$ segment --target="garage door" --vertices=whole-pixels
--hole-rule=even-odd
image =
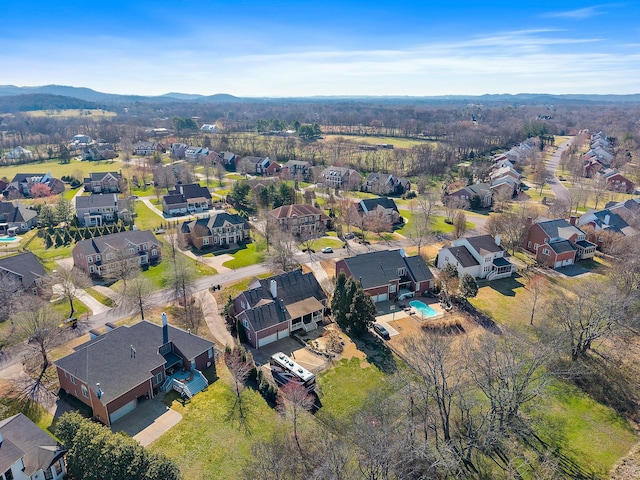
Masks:
[[[272,334],[258,340],[258,348],[274,342],[277,341],[277,332]]]
[[[555,267],[553,268],[558,268],[562,266],[562,261],[559,261],[555,263]]]
[[[573,263],[573,259],[567,259],[563,262],[563,266],[570,265],[574,264]]]
[[[285,338],[286,338],[290,335],[289,334],[288,330],[281,330],[283,331],[279,331],[277,335],[278,340]]]
[[[110,415],[110,422],[113,423],[124,416],[132,411],[136,408],[136,401],[135,399],[115,411]]]
[[[381,302],[389,300],[388,299],[388,294],[386,293],[384,294],[379,294],[377,298],[377,302]]]

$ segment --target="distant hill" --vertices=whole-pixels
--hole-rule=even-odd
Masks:
[[[99,108],[97,104],[93,102],[77,98],[65,96],[38,93],[26,94],[0,96],[0,113],[22,112],[40,110],[54,110],[77,109],[94,109]]]

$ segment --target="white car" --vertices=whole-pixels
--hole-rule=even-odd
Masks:
[[[323,248],[322,248],[321,252],[324,253],[333,253],[333,251],[332,247],[325,247]]]

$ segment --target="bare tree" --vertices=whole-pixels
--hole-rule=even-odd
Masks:
[[[456,239],[462,237],[466,231],[467,226],[466,225],[466,216],[463,211],[458,211],[454,217],[453,223],[454,231],[454,235]]]
[[[106,277],[118,281],[122,281],[124,292],[127,288],[127,282],[138,275],[141,270],[139,256],[137,251],[127,247],[114,249],[109,253],[113,256],[113,260],[109,262],[109,266],[107,272],[103,275]]]
[[[609,192],[608,188],[610,188],[606,179],[603,175],[597,175],[595,179],[593,179],[592,184],[592,190],[593,196],[595,203],[594,207],[597,211],[598,206],[601,201],[606,201]]]
[[[251,358],[241,345],[238,342],[233,349],[227,348],[224,354],[224,361],[232,376],[234,381],[233,388],[236,397],[231,414],[233,414],[237,408],[241,425],[246,425],[246,412],[245,412],[241,393],[250,374],[255,367]]]
[[[60,316],[46,303],[34,299],[35,301],[29,302],[16,316],[15,323],[18,329],[24,336],[28,338],[28,345],[38,352],[41,357],[41,371],[43,374],[50,364],[49,354],[62,331],[58,326],[61,320]]]
[[[534,222],[540,216],[540,211],[538,207],[527,203],[519,203],[510,210],[497,215],[492,215],[487,222],[486,226],[487,232],[494,236],[499,234],[502,239],[504,246],[514,254],[516,249],[520,247],[525,239],[529,228],[530,222]]]
[[[530,321],[530,325],[534,325],[534,319],[538,302],[541,296],[547,291],[548,287],[548,282],[545,276],[537,274],[530,279],[525,288],[529,291],[529,301],[531,308]]]
[[[272,236],[272,249],[266,256],[266,262],[269,267],[278,270],[289,271],[294,269],[299,265],[296,259],[297,247],[296,248],[297,243],[294,237],[287,232],[277,231]]]
[[[92,282],[84,272],[71,265],[64,264],[58,267],[50,276],[50,280],[54,293],[57,290],[64,296],[69,303],[70,309],[70,318],[75,312],[75,307],[73,301],[82,290],[91,286]]]
[[[4,321],[12,317],[12,315],[15,311],[15,307],[19,304],[21,295],[23,294],[23,288],[21,282],[15,277],[11,275],[0,275],[0,322]]]
[[[444,206],[446,219],[449,223],[453,223],[454,217],[458,210],[464,210],[469,208],[469,202],[457,196],[445,196],[443,200],[443,204]]]
[[[542,191],[547,181],[547,171],[543,161],[541,160],[533,165],[534,172],[533,173],[533,182],[538,186],[540,190],[540,194],[542,194]]]
[[[294,439],[300,455],[305,457],[305,452],[301,447],[298,429],[298,425],[300,417],[304,412],[308,412],[313,408],[315,399],[307,390],[304,385],[294,382],[288,382],[279,389],[278,400],[278,409],[292,420]]]
[[[169,278],[169,285],[174,288],[180,305],[182,306],[182,319],[185,326],[195,332],[196,334],[202,320],[202,314],[198,310],[198,306],[192,296],[195,285],[195,272],[188,263],[187,258],[182,255],[176,257],[175,262],[172,266]]]
[[[155,288],[152,282],[148,278],[141,275],[138,275],[130,280],[127,287],[122,289],[120,293],[125,305],[132,307],[138,310],[141,316],[141,320],[145,320],[145,311],[152,303],[152,298]]]
[[[218,184],[221,188],[224,184],[223,182],[225,174],[225,170],[221,163],[220,164],[219,162],[215,164],[215,174],[218,181]]]
[[[383,233],[392,231],[392,225],[384,211],[380,209],[377,209],[371,213],[367,215],[363,215],[363,231],[367,230],[377,235],[381,238]]]

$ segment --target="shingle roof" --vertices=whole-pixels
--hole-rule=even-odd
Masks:
[[[567,239],[574,235],[584,235],[584,232],[577,227],[571,224],[564,219],[557,219],[553,220],[543,221],[537,223],[544,232],[548,235],[550,239],[558,238]]]
[[[100,181],[106,176],[110,174],[111,175],[118,179],[120,178],[120,173],[116,172],[91,172],[88,178],[92,181]]]
[[[14,202],[8,202],[0,201],[0,217],[4,218],[6,222],[15,223],[21,223],[30,221],[37,216],[37,212],[26,207],[16,201]]]
[[[405,257],[406,263],[410,271],[412,278],[417,282],[427,281],[433,279],[434,277],[433,273],[431,272],[423,258],[420,256],[413,256],[411,257]]]
[[[95,208],[111,206],[117,206],[118,201],[117,194],[93,194],[95,195],[83,196],[79,196],[75,197],[76,209],[85,208]]]
[[[147,242],[153,243],[159,245],[160,243],[152,232],[148,230],[130,230],[92,238],[92,239],[83,240],[77,243],[75,248],[81,249],[87,255],[104,252],[110,248],[120,249],[125,248],[129,243],[137,245]]]
[[[271,215],[278,219],[283,218],[289,218],[294,216],[294,215],[298,216],[315,215],[319,214],[322,221],[329,218],[318,208],[308,204],[294,204],[292,205],[284,205],[275,209],[270,211]]]
[[[548,244],[553,251],[557,254],[565,253],[565,252],[578,250],[570,241],[566,240],[561,240]]]
[[[361,206],[363,206],[363,210],[366,209],[365,211],[369,212],[374,211],[377,207],[381,207],[385,209],[390,209],[398,212],[398,209],[394,200],[390,198],[380,197],[379,198],[365,199],[360,202]]]
[[[185,201],[189,199],[204,197],[208,200],[212,199],[209,189],[198,184],[187,184],[185,185],[177,185],[174,190],[169,190],[166,196],[178,195],[182,194],[185,198]]]
[[[67,451],[50,435],[41,429],[24,415],[20,413],[0,421],[0,432],[3,438],[0,448],[0,471],[5,472],[19,459],[23,458],[25,474],[30,477],[39,470],[46,470]]]
[[[162,326],[146,321],[142,321],[131,326],[123,326],[99,336],[76,348],[74,352],[55,362],[59,367],[87,383],[88,387],[95,390],[96,383],[100,383],[102,394],[101,401],[106,404],[151,378],[151,371],[165,364],[165,358],[157,352],[163,344]],[[169,325],[169,340],[187,359],[191,360],[215,345],[210,341]],[[135,356],[132,355],[132,346],[135,351]]]
[[[391,281],[399,278],[398,269],[407,267],[410,274],[422,275],[426,277],[428,268],[421,257],[418,256],[412,257],[411,266],[406,262],[407,258],[403,256],[399,250],[383,250],[381,251],[371,252],[343,259],[354,278],[360,280],[364,289],[385,285]]]
[[[249,226],[247,220],[237,214],[230,214],[226,212],[218,212],[207,218],[203,218],[183,223],[180,230],[185,233],[192,232],[196,229],[203,229],[204,235],[211,235],[211,229],[221,227],[227,222],[233,225],[244,225],[248,230]]]
[[[20,276],[23,288],[27,288],[34,282],[36,278],[41,278],[46,276],[46,272],[35,255],[31,251],[13,256],[0,258],[0,270],[6,270]]]
[[[484,256],[486,254],[482,252],[492,253],[496,253],[504,250],[501,246],[497,245],[495,239],[490,235],[480,235],[478,236],[470,237],[466,238],[470,245],[479,253]]]
[[[457,247],[450,247],[448,249],[462,267],[470,267],[479,265],[476,259],[470,253],[466,246],[459,246]]]

